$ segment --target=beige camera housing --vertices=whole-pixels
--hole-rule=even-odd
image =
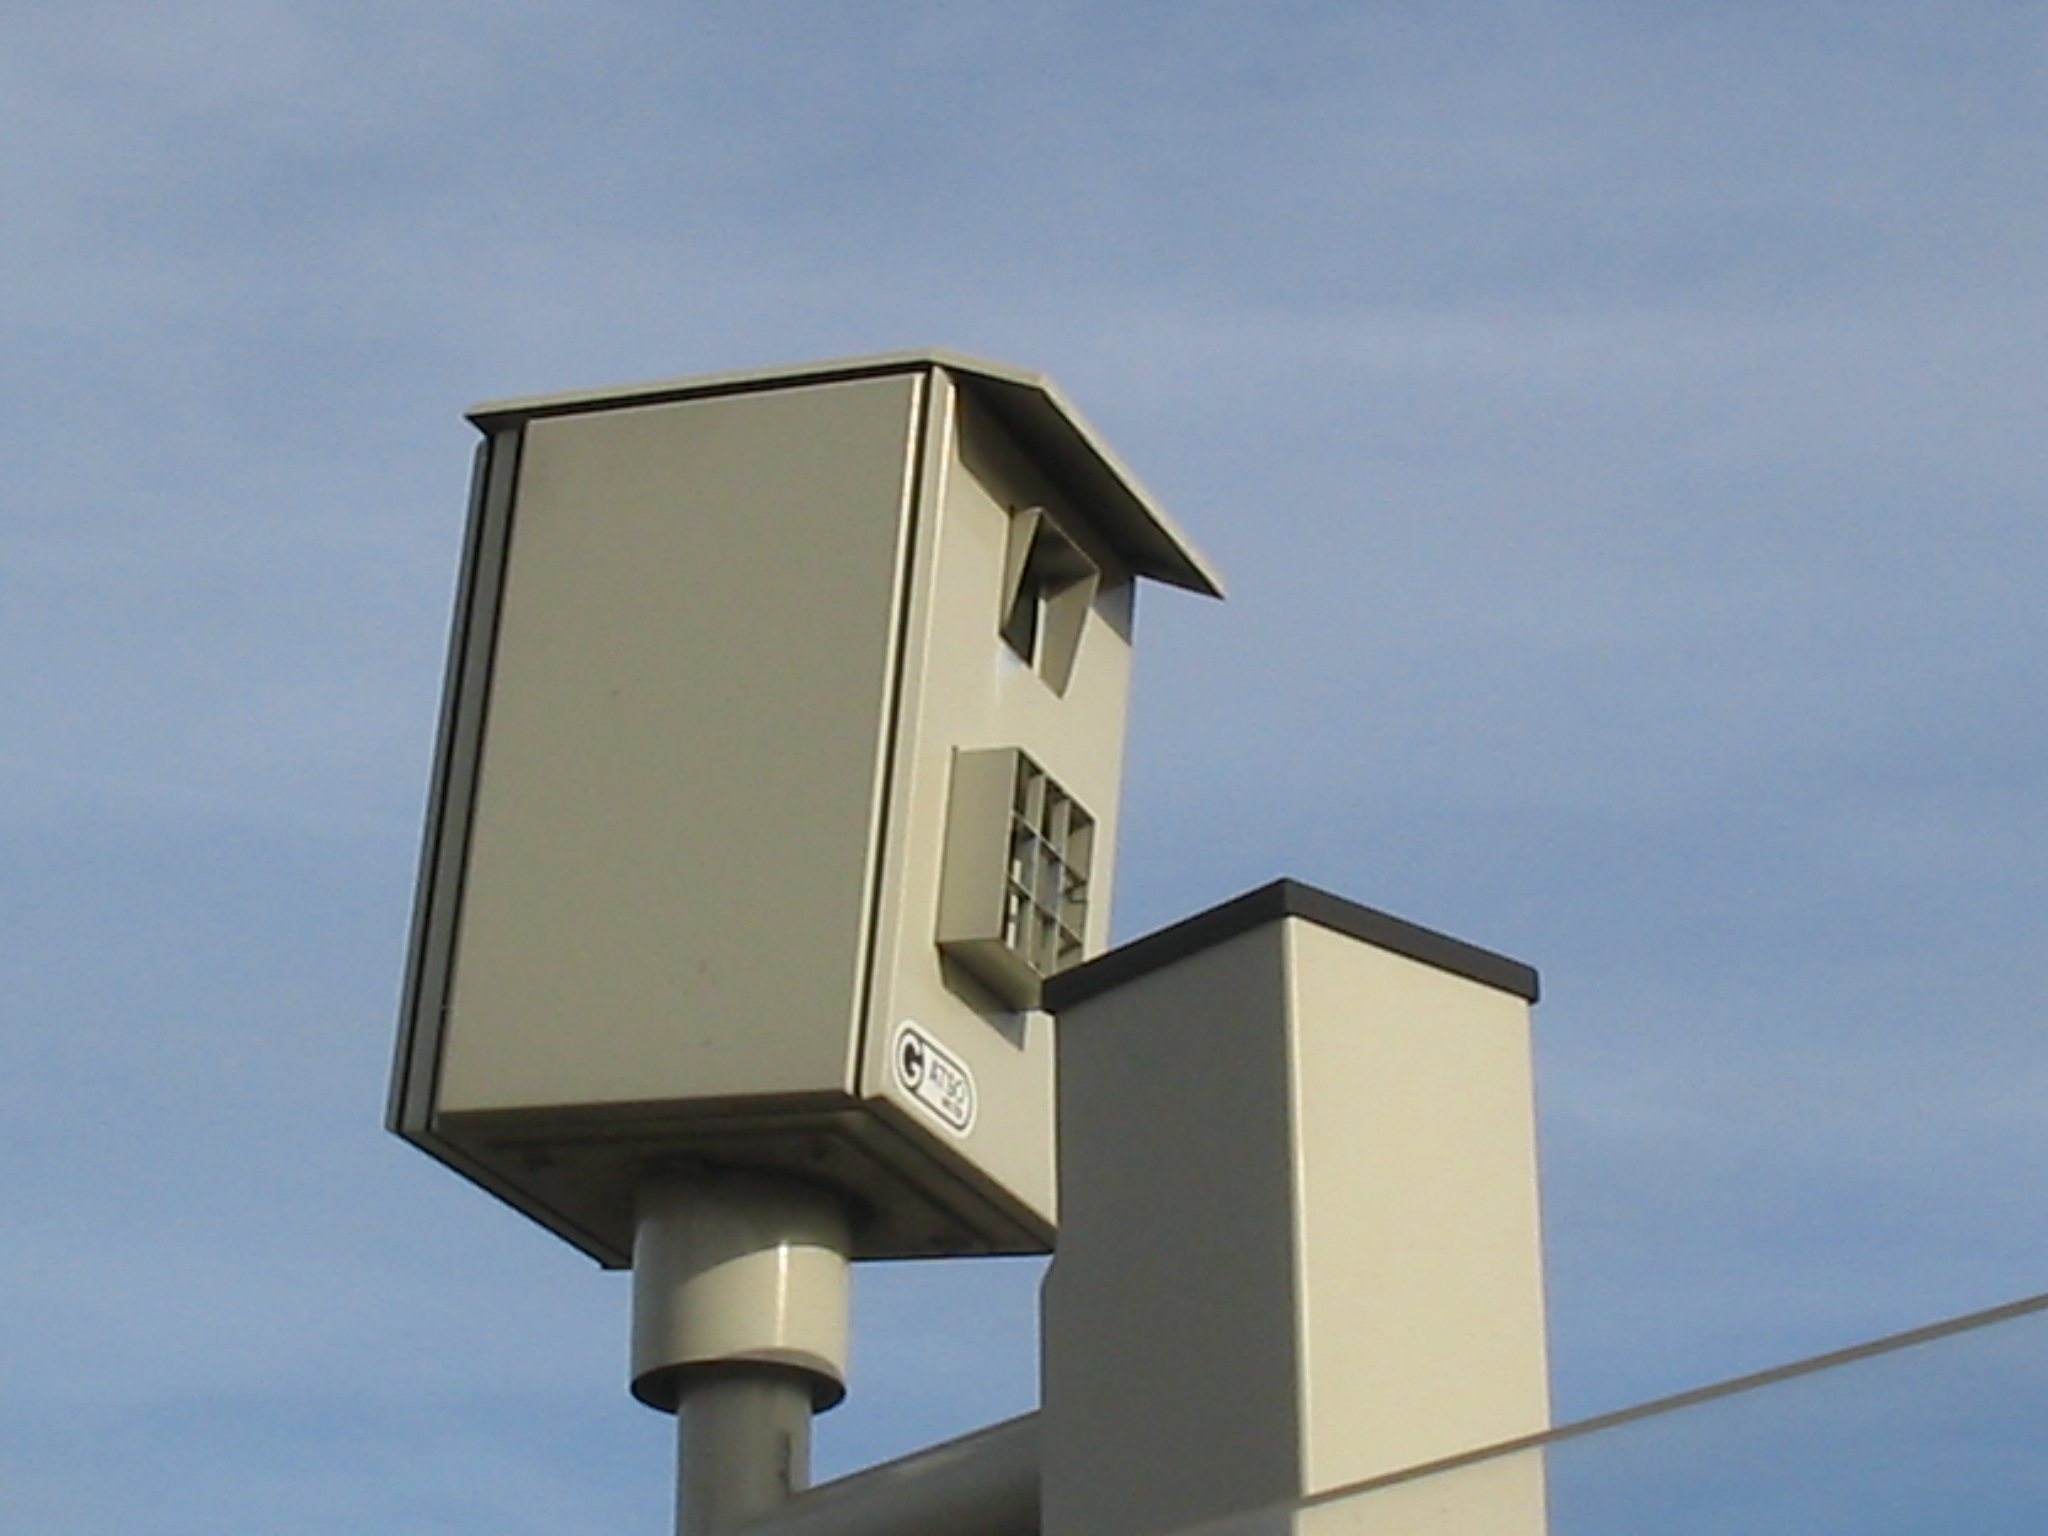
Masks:
[[[1052,1020],[1038,1007],[1041,980],[1106,946],[1137,578],[1218,594],[1211,568],[1047,380],[947,353],[924,352],[486,405],[453,639],[390,1111],[391,1128],[611,1267],[630,1262],[636,1185],[689,1166],[782,1172],[841,1192],[854,1212],[853,1254],[888,1257],[1045,1251],[1055,1226]]]

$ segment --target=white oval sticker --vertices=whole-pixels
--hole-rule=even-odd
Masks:
[[[892,1045],[893,1069],[898,1082],[912,1098],[950,1131],[963,1136],[971,1131],[977,1110],[974,1081],[966,1065],[911,1020],[899,1023]]]

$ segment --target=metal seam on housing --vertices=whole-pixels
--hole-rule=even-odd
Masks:
[[[882,961],[876,942],[882,931],[892,831],[892,802],[896,789],[897,745],[900,741],[913,631],[914,586],[919,572],[919,541],[928,512],[922,501],[939,471],[928,463],[937,379],[928,369],[914,387],[893,599],[892,654],[879,741],[884,744],[880,757],[871,840],[872,866],[863,921],[868,931],[867,960],[857,977],[850,1079],[856,1094],[865,1075],[869,1045],[869,1016]]]

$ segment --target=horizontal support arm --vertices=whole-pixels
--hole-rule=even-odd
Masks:
[[[737,1527],[733,1536],[1038,1536],[1040,1521],[1039,1415],[1033,1412],[799,1493],[763,1516]]]

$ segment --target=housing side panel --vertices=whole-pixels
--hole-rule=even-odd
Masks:
[[[897,751],[873,998],[862,1054],[860,1089],[864,1101],[928,1145],[1034,1246],[1049,1247],[1058,1214],[1053,1142],[1054,1025],[1049,1014],[999,994],[940,947],[942,873],[947,863],[955,774],[965,754],[1016,748],[1087,811],[1094,842],[1085,938],[1090,952],[1106,946],[1130,665],[1132,579],[1078,505],[942,370],[937,372],[926,444],[925,511],[918,528]],[[1071,669],[1055,682],[1002,638],[1017,521],[1050,518],[1087,551],[1100,575],[1079,621]]]
[[[1304,1491],[1328,1489],[1549,1427],[1529,1013],[1525,1000],[1297,917],[1284,923],[1294,1011],[1289,1032],[1301,1358]],[[1494,1530],[1526,1530],[1526,1516],[1505,1513]]]
[[[848,1044],[861,977],[907,458],[919,377],[903,375],[541,419],[526,425],[460,917],[455,934],[437,1109],[444,1114],[846,1092]]]
[[[477,449],[462,568],[452,627],[434,769],[416,893],[412,935],[387,1117],[388,1128],[417,1140],[429,1127],[442,1042],[451,949],[465,863],[475,782],[520,443],[520,431],[515,427],[493,431]]]

